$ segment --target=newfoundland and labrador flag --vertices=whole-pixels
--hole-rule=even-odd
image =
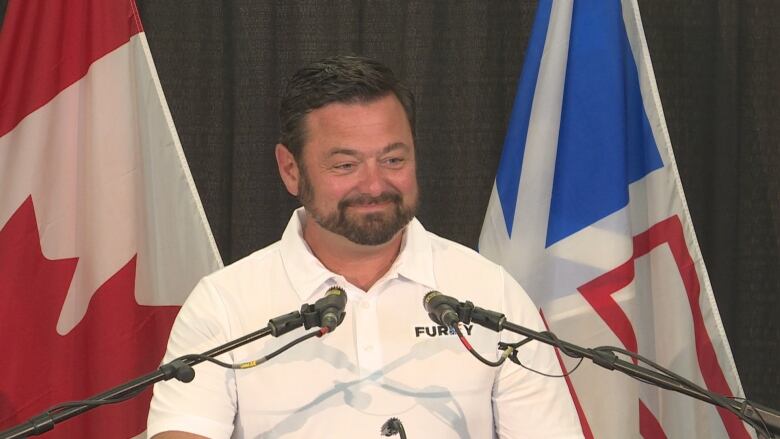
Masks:
[[[200,277],[222,266],[165,102],[133,0],[10,0],[0,31],[0,310],[0,430],[4,430],[60,402],[87,398],[157,368],[164,352],[168,333],[179,306]],[[80,438],[127,438],[143,433],[151,394],[150,388],[140,396],[118,405],[102,407],[57,425],[43,437]]]
[[[686,205],[660,103],[636,0],[540,0],[502,155],[479,244],[481,253],[506,267],[525,288],[540,307],[550,329],[562,339],[587,347],[613,345],[637,352],[708,389],[726,395],[742,395],[742,389],[719,316]],[[586,362],[568,378],[586,438],[745,438],[754,436],[735,416],[689,397],[643,384],[617,372],[611,372]],[[565,369],[571,369],[575,361],[564,359]]]

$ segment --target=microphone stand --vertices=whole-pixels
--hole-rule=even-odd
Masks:
[[[342,322],[345,315],[344,308],[346,301],[346,294],[341,288],[332,288],[327,294],[312,305],[304,304],[300,312],[296,311],[271,319],[266,327],[226,343],[196,356],[185,356],[165,364],[155,371],[136,378],[85,400],[75,402],[74,406],[52,413],[48,410],[0,433],[0,439],[16,439],[39,435],[53,429],[56,424],[86,412],[104,403],[120,402],[138,395],[147,387],[160,381],[174,379],[187,383],[194,379],[195,373],[192,367],[202,362],[269,335],[277,337],[303,326],[307,329],[317,326],[336,326]],[[335,305],[334,301],[343,300],[344,304]],[[329,320],[326,325],[323,320]],[[337,321],[333,321],[334,315]]]
[[[558,348],[565,354],[574,358],[588,358],[595,364],[609,370],[616,370],[643,382],[690,396],[705,402],[728,409],[749,419],[773,434],[780,434],[780,412],[745,400],[740,402],[696,387],[688,386],[672,377],[618,358],[614,353],[605,350],[584,348],[559,339],[549,332],[538,332],[507,321],[504,315],[497,312],[475,307],[472,302],[458,302],[457,311],[460,321],[467,324],[472,322],[498,332],[503,329]],[[499,349],[518,346],[529,340],[525,340],[515,345],[499,343]],[[509,359],[518,364],[515,351]]]

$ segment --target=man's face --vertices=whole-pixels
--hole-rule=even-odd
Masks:
[[[342,236],[357,244],[378,245],[389,241],[414,217],[418,199],[414,147],[411,129],[403,108],[395,96],[391,94],[374,102],[349,104],[334,103],[313,111],[305,117],[306,138],[299,164],[300,177],[298,187],[298,196],[311,218],[323,229]]]

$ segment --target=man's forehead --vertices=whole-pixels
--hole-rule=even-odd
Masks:
[[[314,110],[306,115],[303,121],[304,141],[302,152],[312,153],[319,157],[328,157],[340,154],[354,155],[367,154],[374,155],[397,151],[405,151],[414,152],[414,141],[412,131],[405,110],[395,95],[391,94],[376,100],[346,103],[332,103]]]
[[[341,102],[332,102],[310,111],[304,118],[304,122],[310,125],[314,122],[317,124],[327,124],[341,122],[350,122],[357,116],[395,118],[402,118],[408,122],[408,116],[404,107],[393,93],[375,99]]]

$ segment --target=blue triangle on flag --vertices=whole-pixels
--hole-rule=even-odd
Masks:
[[[560,126],[546,241],[547,247],[628,205],[628,185],[639,180],[654,170],[663,166],[643,104],[637,70],[623,21],[620,1],[575,1],[573,11]],[[511,236],[531,106],[549,21],[552,1],[540,2],[496,180],[496,184],[508,231]]]
[[[552,0],[541,0],[538,5],[535,19],[525,57],[524,63],[515,98],[496,176],[496,188],[501,205],[509,237],[512,235],[512,228],[516,207],[520,178],[533,99],[545,43],[551,11]]]

